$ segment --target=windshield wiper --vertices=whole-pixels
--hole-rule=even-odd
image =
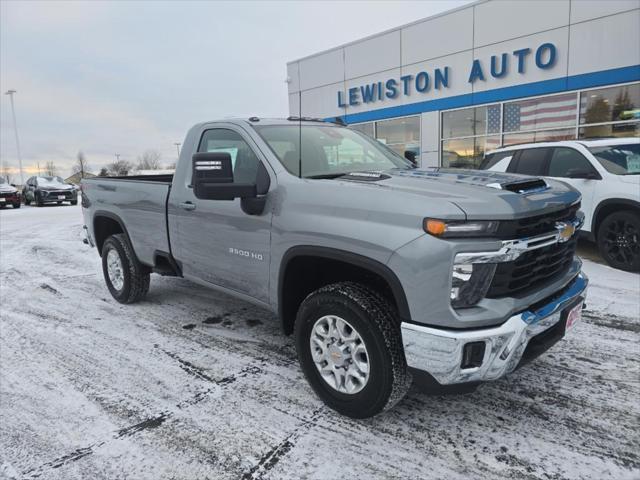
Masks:
[[[347,173],[331,173],[312,175],[306,176],[303,178],[314,179],[333,179],[348,175],[348,171]]]

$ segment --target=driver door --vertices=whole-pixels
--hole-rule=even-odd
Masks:
[[[175,213],[178,226],[172,248],[175,258],[181,263],[184,276],[197,279],[247,295],[268,303],[271,226],[271,213],[268,200],[263,214],[251,215],[243,212],[240,198],[232,200],[197,199],[192,188],[183,188],[173,197],[171,211]],[[231,157],[233,167],[234,183],[255,183],[261,160],[251,139],[238,129],[230,127],[205,129],[199,141],[198,152],[217,152],[228,153]],[[188,175],[191,179],[191,164]]]

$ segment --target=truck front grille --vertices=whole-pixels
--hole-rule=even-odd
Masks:
[[[556,222],[569,221],[575,218],[577,212],[580,208],[580,204],[578,203],[567,208],[550,213],[516,220],[501,222],[498,232],[498,237],[502,239],[516,239],[525,238],[547,233],[554,230]]]
[[[497,298],[526,293],[549,284],[567,272],[571,266],[575,254],[577,242],[577,234],[565,243],[558,243],[524,253],[514,261],[501,263],[497,265],[495,274],[486,296],[490,298]]]

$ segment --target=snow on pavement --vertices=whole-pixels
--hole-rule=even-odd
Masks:
[[[530,365],[466,395],[429,396],[414,390],[392,411],[361,422],[336,415],[316,398],[298,367],[292,338],[282,336],[274,314],[180,279],[153,276],[149,297],[140,304],[124,306],[112,299],[105,287],[96,250],[80,243],[82,223],[80,207],[63,206],[0,211],[0,478],[85,479],[130,479],[431,478],[640,478],[638,419],[640,415],[639,394],[640,276],[584,261],[591,283],[584,320],[561,342]]]

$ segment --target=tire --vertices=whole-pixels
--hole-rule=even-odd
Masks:
[[[21,203],[19,202],[15,203],[13,205],[14,210],[15,209],[17,209],[21,207]]]
[[[149,269],[138,261],[128,240],[124,234],[117,234],[109,237],[104,243],[102,250],[102,265],[105,281],[112,296],[119,302],[125,304],[135,303],[143,299],[149,290],[150,274]],[[108,264],[108,260],[116,257],[120,264],[120,275],[121,283],[119,286],[115,276],[113,282],[110,277]]]
[[[39,207],[45,206],[44,205],[44,201],[43,203],[40,194],[36,193],[35,196],[36,205]]]
[[[367,418],[391,408],[404,397],[411,384],[411,377],[408,371],[401,338],[400,325],[395,309],[377,292],[361,284],[350,282],[342,282],[323,287],[310,294],[302,303],[297,314],[294,333],[299,361],[306,378],[318,396],[331,408],[344,415],[354,418]],[[330,380],[325,380],[313,358],[311,342],[318,340],[317,328],[325,319],[333,317],[340,319],[359,336],[365,348],[365,355],[360,354],[360,361],[366,357],[369,377],[363,382],[356,382],[359,386],[352,392],[341,391],[329,383],[334,377],[328,374]],[[324,358],[334,358],[334,353],[328,354],[329,348],[340,348],[331,346],[325,349]],[[354,355],[349,361],[349,370],[356,361]],[[315,349],[316,355],[320,355],[322,346]],[[353,387],[354,379],[348,380]],[[343,381],[341,385],[346,386],[347,381]],[[335,369],[345,369],[344,365]]]
[[[31,201],[32,200],[29,200],[27,196],[23,194],[24,202],[26,206],[30,205]]]
[[[627,271],[636,272],[640,271],[640,213],[628,210],[613,213],[607,216],[599,225],[597,235],[597,243],[599,251],[604,260],[611,266],[615,268]]]
[[[78,200],[73,200],[69,203],[71,203],[71,205],[76,205],[78,204]]]
[[[2,209],[6,208],[6,204],[5,203],[1,203],[3,204],[0,204],[0,209]]]

